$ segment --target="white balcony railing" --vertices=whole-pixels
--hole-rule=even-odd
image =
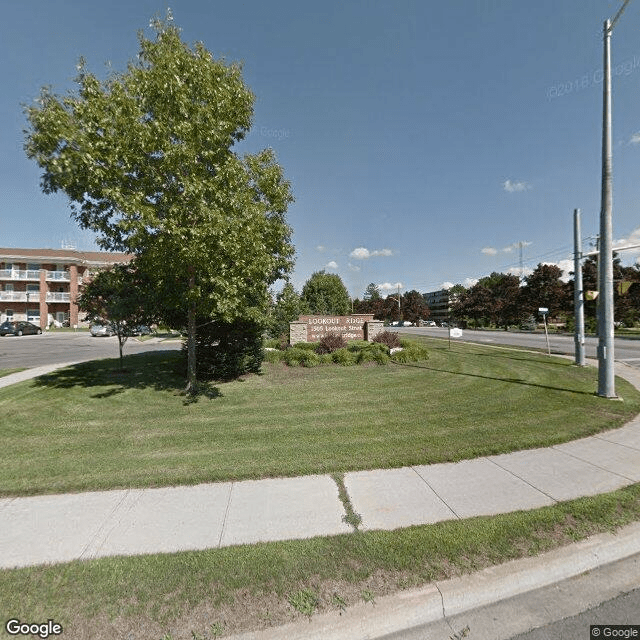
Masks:
[[[27,292],[21,291],[0,291],[0,301],[19,302],[27,302]],[[29,302],[37,303],[39,300],[39,295],[40,295],[38,291],[29,292]]]
[[[62,281],[66,281],[66,282],[70,281],[70,271],[47,271],[46,275],[46,279],[49,280]]]
[[[7,302],[26,302],[38,304],[40,299],[40,293],[36,291],[33,292],[29,292],[29,298],[27,301],[27,292],[22,291],[18,292],[10,291],[0,291],[0,301]],[[46,302],[49,303],[57,302],[68,303],[70,302],[70,292],[46,292]]]
[[[40,270],[18,270],[14,269],[10,270],[6,269],[2,269],[0,272],[0,279],[23,280],[40,280]]]
[[[46,292],[46,302],[70,302],[70,292]]]

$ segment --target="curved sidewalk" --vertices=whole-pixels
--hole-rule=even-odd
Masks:
[[[203,549],[250,543],[349,533],[354,529],[344,522],[345,510],[339,497],[337,486],[329,474],[309,476],[147,489],[134,489],[0,499],[0,569],[116,555],[128,555]],[[345,485],[354,510],[362,519],[359,529],[391,529],[452,519],[531,509],[574,498],[606,492],[640,481],[640,417],[621,428],[549,448],[523,451],[459,462],[394,469],[345,473]],[[640,388],[640,372],[621,364],[616,372]],[[47,372],[44,367],[1,378],[0,383],[19,375],[22,379]]]

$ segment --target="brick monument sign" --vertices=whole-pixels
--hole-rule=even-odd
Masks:
[[[354,314],[347,316],[327,316],[305,315],[300,316],[298,321],[290,323],[290,343],[294,344],[298,342],[316,342],[320,340],[326,335],[331,333],[340,335],[346,340],[366,340],[370,341],[383,329],[383,322],[374,320],[373,314]]]

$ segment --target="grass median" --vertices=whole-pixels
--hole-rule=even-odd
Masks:
[[[460,344],[449,350],[445,341],[428,340],[430,359],[418,363],[343,367],[334,365],[309,368],[265,364],[264,373],[212,387],[194,403],[181,393],[185,380],[176,372],[177,353],[163,352],[126,356],[125,371],[119,371],[117,359],[84,363],[0,390],[0,403],[3,419],[0,429],[4,452],[0,478],[0,495],[8,496],[171,485],[397,467],[450,461],[556,444],[618,426],[640,412],[640,394],[622,379],[617,384],[623,403],[595,397],[597,370],[574,367],[569,361],[526,352]]]
[[[309,617],[321,612],[334,611],[336,624],[343,609],[360,602],[375,606],[377,597],[474,571],[512,559],[533,555],[640,519],[640,485],[635,485],[608,494],[575,500],[531,511],[405,528],[394,531],[355,532],[346,535],[171,554],[108,558],[57,565],[0,571],[0,607],[6,616],[25,621],[52,620],[63,625],[65,639],[125,640],[210,640],[226,634],[263,628]]]

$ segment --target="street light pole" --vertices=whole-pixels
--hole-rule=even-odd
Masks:
[[[574,344],[575,342],[575,364],[578,366],[585,366],[585,349],[584,326],[584,296],[581,261],[582,257],[581,229],[580,220],[580,210],[575,208],[574,213],[574,303],[575,325]]]
[[[598,396],[609,398],[616,398],[614,366],[614,325],[613,280],[612,221],[612,161],[611,70],[610,47],[612,30],[630,0],[626,0],[612,21],[604,21],[603,38],[604,51],[603,58],[603,119],[602,142],[602,180],[600,226],[599,281],[600,287],[598,299]]]

